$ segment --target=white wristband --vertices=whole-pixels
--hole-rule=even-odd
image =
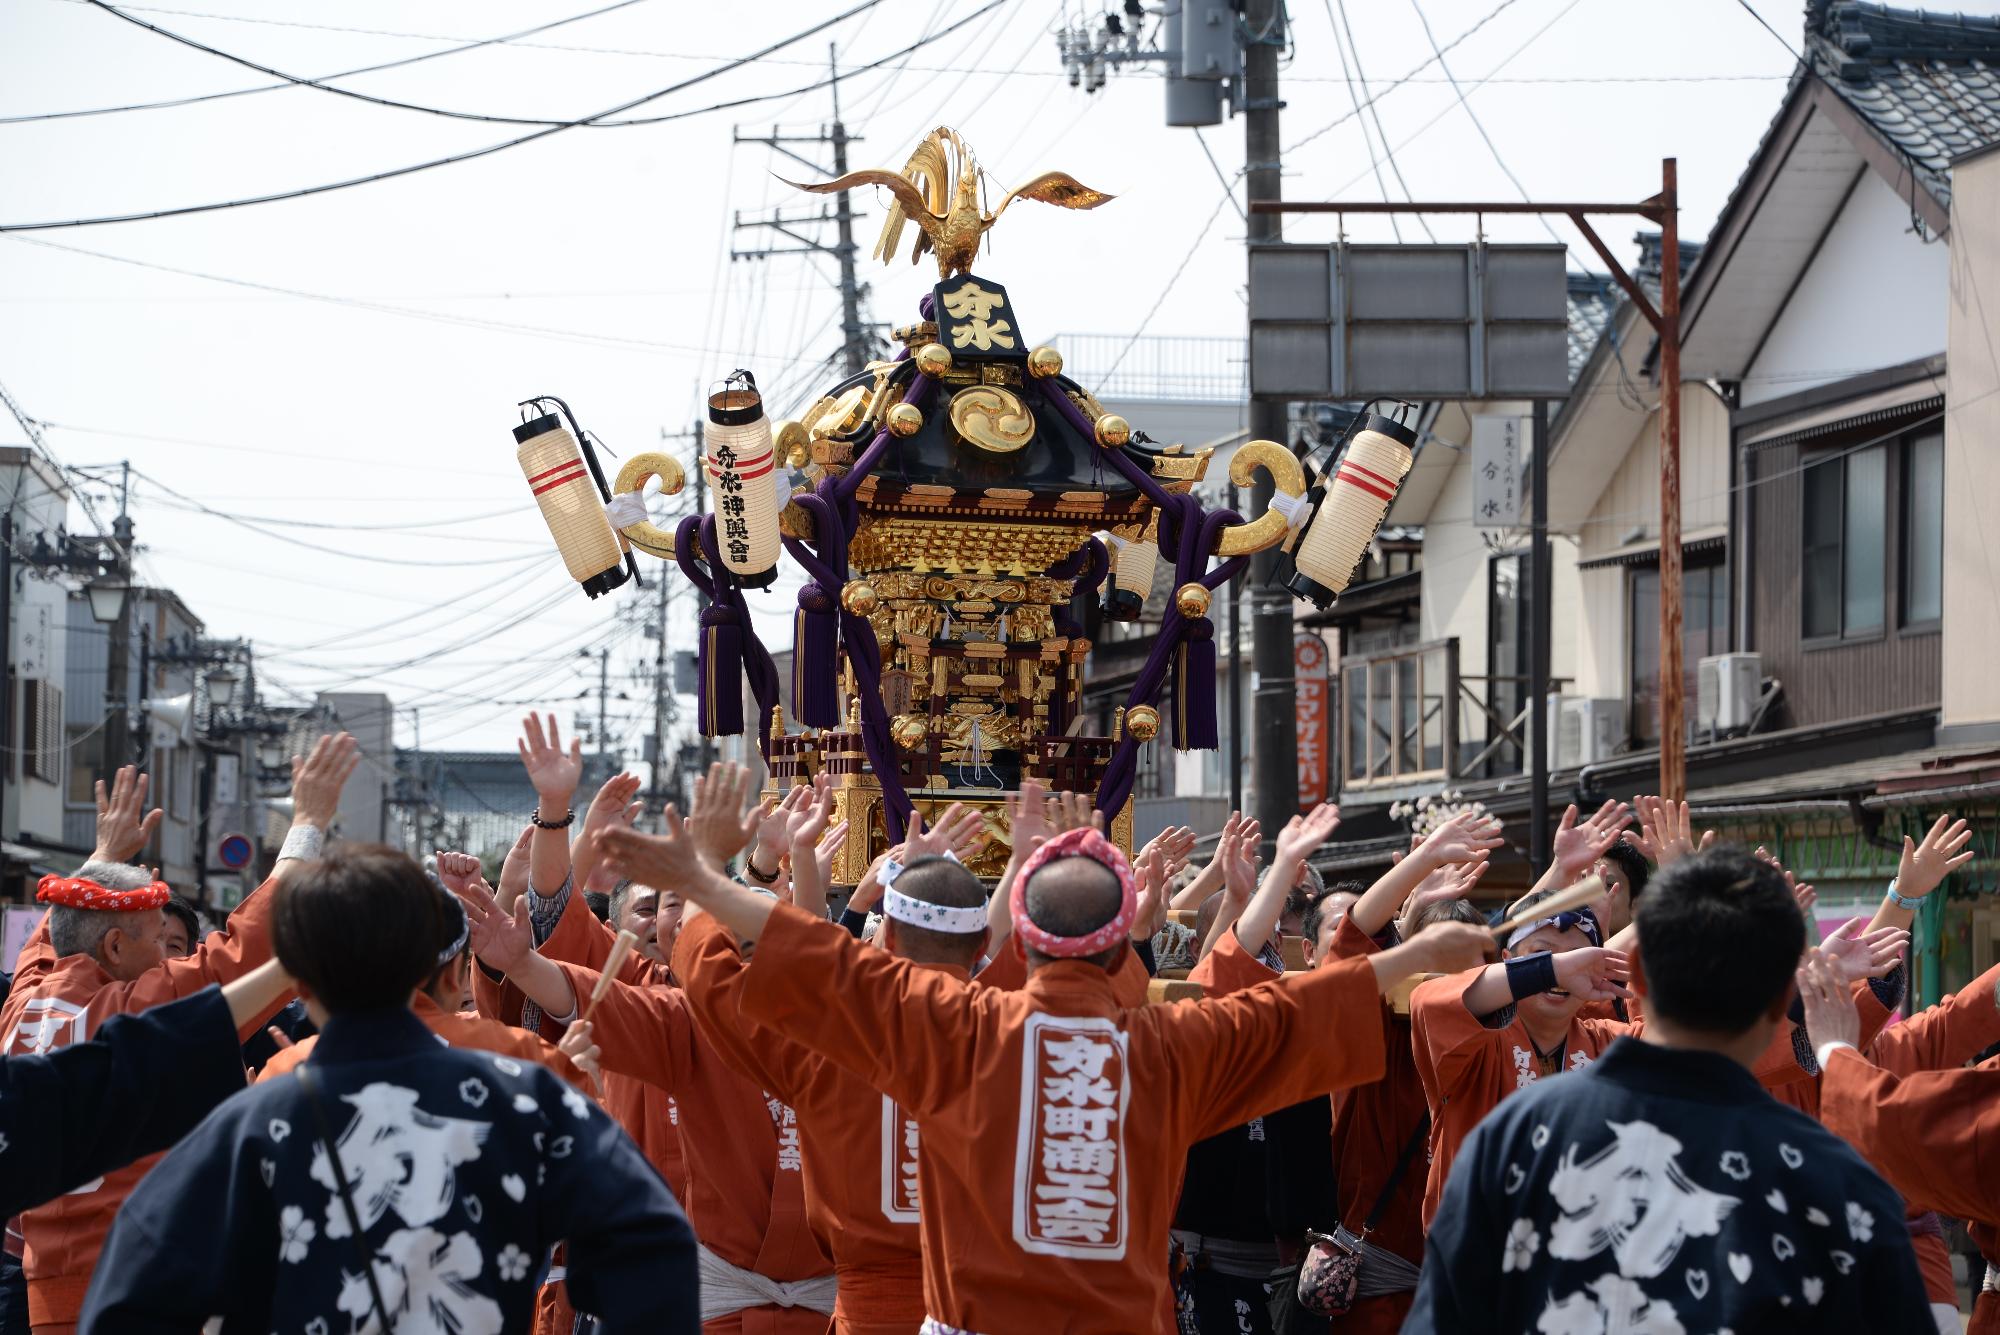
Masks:
[[[1835,1050],[1844,1048],[1855,1051],[1854,1045],[1843,1040],[1835,1039],[1820,1044],[1815,1050],[1815,1062],[1822,1073],[1827,1069],[1829,1058]]]
[[[279,851],[278,860],[314,860],[320,856],[324,841],[324,833],[316,827],[308,824],[299,824],[291,827]]]

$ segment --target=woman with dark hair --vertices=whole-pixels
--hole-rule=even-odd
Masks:
[[[219,1315],[225,1330],[386,1332],[435,1328],[480,1335],[527,1329],[543,1259],[556,1241],[569,1240],[568,1284],[577,1308],[600,1314],[606,1331],[691,1332],[697,1328],[693,1237],[665,1185],[624,1134],[592,1102],[545,1068],[498,1054],[445,1047],[411,1010],[412,993],[437,973],[445,903],[414,861],[388,847],[362,846],[336,852],[296,879],[273,907],[272,944],[322,1033],[312,1055],[291,1073],[234,1096],[156,1167],[118,1216],[85,1302],[82,1332],[191,1330]]]

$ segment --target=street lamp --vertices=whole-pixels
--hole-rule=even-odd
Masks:
[[[268,770],[277,770],[283,765],[285,758],[283,741],[267,737],[259,742],[257,748],[259,765]]]
[[[238,681],[236,674],[226,669],[211,672],[207,678],[208,695],[213,706],[220,708],[226,708],[232,703]]]
[[[115,576],[107,576],[91,582],[84,587],[93,618],[97,623],[109,625],[119,622],[122,618],[129,587],[127,582]]]

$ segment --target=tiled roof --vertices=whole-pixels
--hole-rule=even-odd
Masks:
[[[1949,201],[1949,161],[1956,156],[2000,140],[2000,17],[1897,9],[1861,0],[1817,0],[1807,8],[1807,42],[1814,65],[1833,89],[1880,133],[1913,161],[1928,190],[1941,202]]]
[[[1570,271],[1567,276],[1568,364],[1569,382],[1575,384],[1593,349],[1607,326],[1622,295],[1608,275]]]

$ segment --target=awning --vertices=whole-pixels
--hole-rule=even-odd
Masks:
[[[1660,544],[1655,540],[1648,543],[1639,543],[1579,562],[1576,568],[1581,571],[1618,567],[1650,566],[1658,564]],[[1726,551],[1727,535],[1725,529],[1712,529],[1684,536],[1680,546],[1684,563],[1689,556]]]
[[[1942,412],[1945,404],[1940,377],[1926,377],[1906,384],[1789,417],[1745,433],[1740,443],[1746,448],[1763,449],[1810,439],[1837,431]]]
[[[9,863],[25,865],[29,870],[45,874],[66,875],[89,855],[63,849],[43,849],[7,841],[0,841],[0,858]]]

